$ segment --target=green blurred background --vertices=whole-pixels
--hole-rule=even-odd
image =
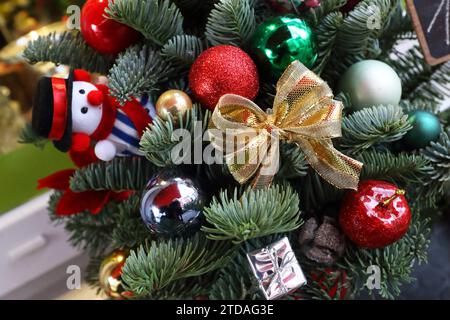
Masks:
[[[57,151],[51,144],[47,144],[42,150],[32,145],[26,145],[20,146],[13,151],[6,154],[0,155],[0,214],[4,213],[24,203],[34,197],[47,191],[45,190],[36,190],[37,180],[55,172],[59,170],[73,167],[68,155]]]

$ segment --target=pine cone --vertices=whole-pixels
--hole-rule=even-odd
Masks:
[[[345,248],[345,239],[344,235],[337,226],[336,220],[328,216],[325,216],[323,222],[320,226],[315,218],[308,219],[300,232],[298,239],[302,253],[309,259],[318,263],[330,266],[336,263],[339,258],[344,254]]]

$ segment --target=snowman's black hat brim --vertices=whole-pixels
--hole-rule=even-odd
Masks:
[[[52,82],[52,78],[45,77],[39,80],[34,98],[33,105],[32,126],[34,131],[40,136],[48,139],[52,126],[54,114],[54,102]],[[74,77],[73,69],[71,71],[67,80],[65,78],[67,103],[66,124],[62,137],[58,140],[54,140],[53,143],[58,150],[65,152],[69,151],[72,144],[72,115],[71,110],[72,92]]]

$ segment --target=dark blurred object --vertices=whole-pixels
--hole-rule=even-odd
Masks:
[[[0,155],[4,154],[12,150],[17,146],[17,142],[22,128],[24,124],[24,121],[20,113],[18,103],[10,99],[10,91],[8,88],[0,86]]]
[[[2,48],[6,44],[19,36],[28,32],[38,27],[38,20],[32,16],[32,12],[31,8],[34,2],[30,0],[7,0],[0,3],[0,30],[4,42],[1,43]]]
[[[67,13],[67,8],[72,5],[82,6],[85,0],[2,0],[0,3],[0,48],[17,38],[44,25],[46,25],[52,22],[61,21]]]
[[[335,219],[326,215],[321,225],[314,217],[306,221],[299,234],[299,243],[302,253],[310,260],[326,265],[331,265],[337,262],[338,258],[342,256],[345,250],[345,237],[338,227]]]
[[[11,91],[11,98],[19,102],[22,110],[24,112],[28,111],[31,107],[32,103],[32,97],[35,90],[35,85],[39,79],[39,75],[30,67],[24,64],[17,64],[9,65],[0,63],[0,85],[8,87]]]
[[[0,51],[0,84],[9,88],[11,92],[11,98],[19,102],[23,112],[27,112],[31,107],[36,84],[39,78],[43,75],[53,75],[64,67],[56,67],[51,63],[42,63],[32,66],[25,62],[21,54],[28,42],[35,40],[41,35],[46,35],[52,32],[61,32],[65,30],[65,23],[58,22],[32,31],[25,35],[11,42]]]
[[[430,245],[428,251],[428,262],[416,266],[411,276],[418,280],[406,285],[401,286],[401,294],[399,299],[404,300],[418,299],[437,300],[450,300],[450,251],[449,247],[450,241],[450,213],[448,210],[446,215],[444,215],[440,221],[435,222],[432,226],[432,230],[430,238]]]

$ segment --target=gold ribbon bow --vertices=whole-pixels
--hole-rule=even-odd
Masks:
[[[362,163],[344,155],[334,148],[331,139],[341,136],[342,103],[333,99],[332,91],[324,81],[298,61],[294,61],[286,70],[277,83],[277,91],[272,114],[266,113],[251,101],[238,95],[228,94],[221,97],[213,113],[209,132],[212,145],[225,154],[224,158],[232,175],[241,184],[246,182],[256,174],[253,184],[253,188],[260,188],[269,186],[278,169],[279,163],[279,139],[296,143],[304,152],[307,160],[314,169],[326,180],[337,188],[357,189]]]

